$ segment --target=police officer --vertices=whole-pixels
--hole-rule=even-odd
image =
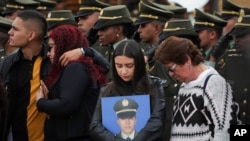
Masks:
[[[139,27],[138,28],[137,31],[139,34],[140,41],[140,45],[144,52],[145,52],[151,48],[152,46],[156,46],[158,44],[159,38],[160,33],[161,33],[165,23],[167,21],[173,16],[173,12],[162,9],[164,8],[159,8],[159,6],[155,6],[152,4],[150,4],[150,6],[148,1],[140,1],[139,6],[138,4],[139,9],[139,13],[140,13],[136,20],[134,24]]]
[[[191,20],[185,19],[181,20],[175,20],[166,22],[165,26],[164,27],[163,31],[160,37],[160,42],[168,37],[172,36],[176,36],[184,38],[186,38],[190,39],[193,43],[199,47],[199,40],[198,35],[195,31],[193,26],[191,22]]]
[[[124,139],[128,140],[132,140],[138,134],[136,130],[135,131],[136,119],[136,114],[138,107],[138,106],[137,102],[132,99],[127,98],[123,98],[115,103],[114,107],[113,107],[118,119],[117,118],[117,123],[118,123],[121,130],[116,136],[118,136]]]
[[[46,18],[48,25],[48,30],[49,30],[56,27],[60,25],[66,24],[70,24],[71,25],[77,26],[77,24],[75,20],[74,16],[71,10],[54,10],[49,12],[47,18]]]
[[[110,6],[109,4],[104,3],[97,0],[82,0],[80,6],[80,7],[76,16],[75,16],[77,23],[78,21],[78,26],[82,33],[86,36],[88,36],[91,29],[94,25],[98,19],[100,12],[103,8]]]
[[[11,54],[12,52],[16,51],[17,48],[15,47],[10,47],[10,45],[8,43],[9,37],[8,32],[11,28],[12,24],[12,20],[7,19],[3,17],[0,17],[0,58],[1,56],[0,61],[7,55]]]
[[[239,18],[240,20],[242,17],[242,16],[250,14],[250,9],[245,7],[240,6],[228,0],[223,0],[222,3],[222,12],[216,15],[227,21],[227,25],[223,28],[223,34],[215,46],[212,52],[209,60],[215,62],[223,58],[225,51],[234,47],[235,42],[235,38],[234,37],[229,35],[230,32]],[[221,65],[219,64],[218,64],[216,65]]]
[[[219,16],[223,19],[227,21],[228,22],[226,26],[223,29],[223,34],[226,34],[231,31],[237,21],[237,20],[240,15],[240,11],[242,8],[241,6],[236,4],[229,0],[222,0],[222,9]]]
[[[2,12],[4,11],[5,1],[0,1],[0,16],[2,16]]]
[[[151,6],[144,1],[139,2],[139,9],[140,13],[135,23],[138,27],[139,37],[140,35],[141,40],[140,45],[142,49],[146,52],[150,49],[154,48],[158,46],[160,40],[159,36],[163,29],[166,22],[173,16],[173,12],[167,10],[159,9],[161,8],[155,6]],[[163,135],[164,140],[166,141],[170,139],[170,133],[171,129],[172,117],[173,103],[176,98],[177,93],[180,85],[180,83],[176,81],[177,80],[172,77],[171,77],[163,64],[156,60],[152,56],[152,60],[148,60],[148,71],[150,75],[156,76],[162,79],[163,79],[163,83],[166,102],[166,118],[165,127]]]
[[[248,15],[244,15],[235,25],[235,26],[230,34],[230,35],[235,36],[235,45],[233,49],[228,49],[223,59],[220,60],[221,65],[217,68],[216,68],[221,75],[230,83],[233,89],[235,98],[238,103],[240,107],[240,120],[241,120],[243,124],[250,124],[250,84],[250,72],[249,74],[250,68],[250,45],[249,47],[250,41],[250,16]]]
[[[38,7],[36,8],[37,10],[38,11],[42,13],[46,18],[47,16],[49,11],[50,11],[54,10],[57,3],[58,2],[47,0],[34,0],[40,3]]]
[[[173,12],[173,14],[171,18],[170,19],[170,20],[174,20],[185,19],[187,18],[187,8],[181,6],[176,4],[177,3],[162,4],[158,4],[160,3],[152,2],[147,0],[143,0],[141,1],[148,5],[153,7],[157,7],[157,8]]]
[[[16,16],[19,12],[23,10],[28,9],[36,10],[36,9],[39,5],[40,3],[36,1],[32,0],[7,0],[4,11],[2,13],[3,16],[9,19],[14,20]]]
[[[48,30],[50,30],[60,25],[68,24],[72,25],[77,26],[77,21],[76,23],[75,18],[71,10],[52,10],[54,11],[50,11],[46,20],[47,20],[48,26]],[[82,47],[81,50],[79,45],[79,50],[78,48],[76,52],[73,52],[73,56],[80,56],[74,59],[78,59],[81,55],[86,55],[93,58],[94,60],[94,62],[103,67],[105,71],[109,71],[109,64],[107,60],[103,58],[103,57],[100,53],[93,49],[88,48],[84,48],[84,51]],[[65,57],[61,57],[61,64],[64,66],[68,64],[69,60],[68,61]],[[78,53],[80,54],[77,54]]]
[[[201,50],[204,56],[206,62],[204,63],[206,64],[214,67],[215,63],[213,62],[209,62],[210,55],[212,50],[214,46],[218,41],[222,34],[222,30],[225,25],[226,27],[227,22],[224,20],[216,16],[202,11],[198,9],[195,9],[194,14],[195,19],[194,26],[195,31],[197,32],[200,40],[200,44]]]

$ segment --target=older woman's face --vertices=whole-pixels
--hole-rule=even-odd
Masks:
[[[107,26],[109,27],[105,27],[103,28],[98,31],[99,40],[100,44],[104,46],[115,43],[117,39],[116,30],[117,30],[116,28],[118,27],[114,26]]]
[[[190,61],[187,61],[186,63],[182,65],[176,64],[172,62],[167,64],[165,64],[165,66],[168,71],[169,75],[175,78],[180,82],[188,82],[192,80],[192,66]]]

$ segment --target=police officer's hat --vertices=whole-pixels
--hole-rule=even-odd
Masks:
[[[178,6],[174,3],[170,3],[169,5],[161,4],[160,4],[146,0],[143,0],[141,1],[148,5],[153,7],[158,8],[169,11],[173,12],[173,14],[172,18],[184,18],[187,11],[187,8],[182,7],[178,5]]]
[[[235,26],[232,30],[230,34],[231,35],[238,36],[243,35],[249,33],[250,33],[250,15],[246,15],[244,16],[240,19],[238,21],[235,25]]]
[[[170,11],[166,10],[165,10],[162,8],[157,7],[152,5],[153,4],[149,5],[147,3],[149,2],[141,1],[140,2],[138,5],[139,9],[138,7],[140,13],[135,22],[135,25],[138,25],[151,22],[152,21],[156,20],[164,22],[168,21],[173,15],[174,13]]]
[[[195,31],[199,31],[207,28],[211,28],[219,30],[222,30],[225,25],[226,27],[227,21],[223,20],[223,19],[216,16],[202,11],[198,9],[195,9],[194,12],[194,19],[195,17],[194,27]]]
[[[113,5],[115,6],[110,6],[102,9],[100,13],[99,17],[93,28],[98,30],[105,27],[113,25],[122,24],[132,24],[132,21],[131,16],[129,11],[125,5]]]
[[[138,107],[138,106],[137,102],[131,99],[127,98],[124,98],[120,100],[115,103],[114,107],[113,107],[115,112],[119,118],[135,117]]]
[[[77,24],[75,20],[74,16],[71,10],[53,10],[55,11],[50,11],[47,17],[48,29],[49,30],[56,27],[61,25],[68,24],[77,26]]]
[[[239,13],[241,8],[242,7],[234,3],[229,0],[223,0],[222,3],[222,5],[221,18],[226,20],[231,18],[235,16],[236,16],[238,17],[240,13]]]
[[[36,1],[32,0],[9,0],[6,2],[5,9],[2,13],[2,15],[6,15],[14,12],[17,10],[21,10],[30,9],[36,10],[37,6],[38,7],[40,3]]]
[[[174,13],[175,14],[171,17],[174,18],[180,18],[184,19],[185,17],[186,11],[187,13],[187,8],[181,7],[174,5],[166,5],[166,7],[165,5],[166,9]]]
[[[6,5],[4,1],[0,1],[0,15],[1,17],[3,10],[4,12],[5,6]]]
[[[5,17],[0,17],[0,32],[7,34],[9,33],[7,32],[11,29],[12,25],[12,22],[14,21],[4,18]]]
[[[40,3],[40,4],[37,8],[38,11],[50,11],[54,9],[57,3],[58,2],[47,0],[34,0],[36,1]]]
[[[162,35],[161,33],[160,38],[163,38],[164,39],[170,36],[195,36],[196,38],[197,34],[198,33],[196,33],[190,20],[183,19],[185,20],[178,20],[170,21],[166,22],[166,23],[163,30]]]
[[[75,18],[82,17],[90,15],[95,12],[99,12],[104,8],[110,6],[110,4],[104,3],[97,0],[82,0],[79,10],[76,16],[75,17]]]

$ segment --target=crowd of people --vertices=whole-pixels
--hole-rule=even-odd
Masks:
[[[127,5],[114,5],[96,0],[81,0],[79,11],[75,14],[70,10],[55,10],[56,2],[48,0],[7,0],[1,9],[0,28],[0,46],[1,50],[0,71],[0,140],[5,141],[125,141],[188,141],[199,140],[230,141],[230,125],[250,125],[250,119],[250,84],[249,80],[250,64],[250,9],[236,4],[228,0],[222,0],[222,10],[214,13],[209,13],[199,9],[194,9],[194,22],[187,18],[187,8],[177,5],[159,3],[148,0],[140,0],[137,4],[139,14],[133,15]],[[123,130],[116,135],[103,124],[103,112],[108,109],[103,109],[102,100],[109,97],[124,97],[125,99],[117,102],[113,111],[117,116],[117,122]],[[149,108],[150,113],[149,117],[140,130],[134,129],[135,123],[139,121],[137,111],[142,107],[134,101],[125,97],[148,95],[150,103]]]

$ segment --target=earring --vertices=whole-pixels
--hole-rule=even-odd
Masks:
[[[119,37],[119,34],[116,34],[116,37]]]

